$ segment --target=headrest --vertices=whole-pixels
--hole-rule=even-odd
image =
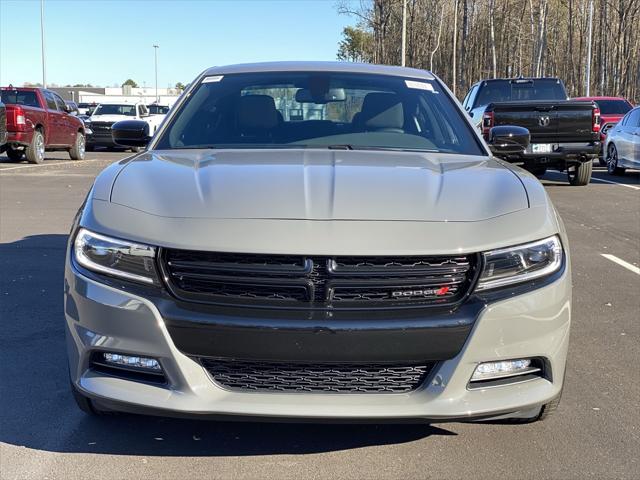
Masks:
[[[250,130],[261,129],[268,130],[278,126],[278,114],[273,97],[266,95],[246,95],[239,98],[237,112],[237,119],[239,128],[243,130],[250,129]]]
[[[404,125],[404,116],[403,107],[399,97],[393,93],[373,92],[367,94],[364,99],[361,111],[358,117],[358,121],[368,129],[402,129]]]

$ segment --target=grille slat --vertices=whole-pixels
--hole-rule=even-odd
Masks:
[[[382,256],[353,256],[337,257],[246,254],[162,249],[161,262],[170,291],[180,299],[197,302],[274,307],[324,309],[383,307],[397,307],[453,304],[464,298],[474,277],[477,260],[475,256],[386,257]]]
[[[418,388],[430,371],[432,365],[341,364],[265,362],[222,360],[207,358],[200,358],[201,363],[216,383],[230,390],[244,390],[278,392],[329,393],[406,393]]]

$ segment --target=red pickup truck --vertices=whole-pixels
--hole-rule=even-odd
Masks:
[[[83,159],[85,154],[85,131],[83,122],[78,118],[70,114],[71,110],[60,96],[50,90],[39,88],[17,88],[11,86],[0,88],[0,101],[6,105],[7,144],[0,146],[0,153],[5,150],[10,160],[19,161],[25,155],[27,160],[32,163],[43,163],[45,150],[67,150],[72,160]]]

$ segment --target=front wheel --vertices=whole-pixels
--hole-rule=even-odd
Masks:
[[[618,166],[618,155],[616,146],[613,143],[609,145],[607,152],[607,158],[606,162],[607,168],[608,173],[612,175],[623,175],[625,172],[625,168]]]
[[[70,158],[73,160],[83,160],[85,157],[85,136],[79,131],[76,135],[76,139],[74,145],[69,151]]]
[[[43,163],[44,159],[45,149],[45,142],[43,133],[39,130],[35,130],[30,145],[28,145],[25,151],[26,158],[30,163],[39,164]]]
[[[593,161],[584,161],[586,162],[581,162],[567,166],[567,172],[569,183],[574,186],[581,186],[588,185],[590,181],[593,167]]]

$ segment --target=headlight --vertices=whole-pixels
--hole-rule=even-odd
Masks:
[[[151,246],[125,241],[94,233],[82,228],[75,238],[73,250],[74,258],[77,263],[89,270],[142,283],[153,284],[159,284],[159,278],[155,263],[156,249]]]
[[[484,253],[484,266],[476,290],[480,291],[523,282],[543,277],[558,271],[562,264],[563,252],[561,242],[556,235],[542,240],[518,246],[491,251]]]

